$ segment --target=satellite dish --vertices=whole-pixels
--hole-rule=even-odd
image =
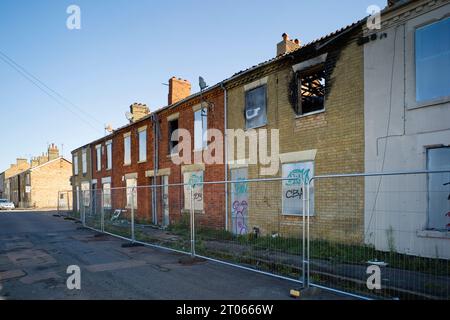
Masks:
[[[201,90],[204,90],[207,86],[207,85],[203,77],[200,76],[199,79],[199,85]]]
[[[105,130],[110,133],[114,132],[113,131],[113,129],[111,124],[107,124],[106,126],[105,124]]]
[[[126,112],[125,115],[127,119],[127,120],[132,121],[133,119],[133,114],[130,112]]]

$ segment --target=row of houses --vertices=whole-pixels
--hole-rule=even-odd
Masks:
[[[169,79],[168,105],[151,113],[145,104],[135,103],[130,106],[129,123],[106,136],[73,150],[73,172],[72,183],[75,212],[86,206],[98,205],[94,195],[81,198],[82,191],[101,190],[103,194],[103,206],[113,209],[134,207],[137,218],[153,224],[166,226],[179,220],[193,205],[199,220],[211,227],[224,228],[235,233],[245,233],[255,229],[264,234],[291,235],[297,233],[302,221],[301,188],[293,190],[288,181],[273,184],[253,183],[236,194],[223,183],[200,186],[194,182],[231,181],[275,177],[299,177],[304,179],[317,175],[414,170],[450,170],[450,5],[448,0],[421,0],[417,1],[391,1],[381,13],[379,26],[374,28],[364,19],[304,45],[284,34],[276,47],[276,57],[235,74],[219,83],[192,94],[190,81],[174,77]],[[392,186],[378,183],[371,179],[360,179],[339,186],[341,193],[355,197],[355,189],[360,197],[347,201],[337,201],[326,192],[333,186],[326,183],[315,184],[311,195],[310,208],[312,234],[330,240],[344,238],[350,243],[370,243],[380,250],[392,250],[392,240],[397,252],[431,257],[450,258],[448,223],[450,201],[442,196],[450,187],[444,180],[450,176],[443,174],[438,179],[419,175],[407,181],[424,191],[420,194],[404,193],[406,198],[395,201],[386,198]],[[247,138],[245,148],[233,146],[234,136],[241,133]],[[261,158],[261,147],[267,134],[269,163]],[[377,212],[393,213],[373,222],[371,218],[375,200]],[[196,186],[194,203],[188,199],[190,190],[180,183]],[[136,195],[122,190],[137,187]],[[257,153],[260,159],[251,161]],[[239,210],[243,203],[247,210]],[[143,186],[159,186],[152,189]]]
[[[27,208],[56,209],[58,206],[58,200],[56,196],[59,190],[68,190],[70,187],[70,178],[72,174],[72,166],[71,162],[62,157],[57,146],[52,144],[48,147],[47,152],[35,157],[28,161],[28,159],[18,158],[15,164],[11,164],[10,168],[0,173],[0,198],[13,202],[16,208]]]

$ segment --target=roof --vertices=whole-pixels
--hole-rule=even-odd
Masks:
[[[27,172],[31,172],[35,170],[36,169],[43,167],[51,163],[55,162],[59,160],[63,160],[71,164],[72,162],[68,160],[63,157],[60,156],[60,157],[54,159],[46,162],[40,165],[30,168],[29,168],[26,170],[24,170],[8,178],[9,179],[20,175]]]
[[[330,43],[344,34],[352,30],[367,20],[367,17],[366,17],[357,21],[310,42],[293,51],[280,55],[238,72],[227,78],[209,87],[203,91],[192,94],[185,98],[175,103],[159,108],[140,119],[135,122],[129,123],[114,130],[110,135],[100,138],[75,149],[71,152],[73,152],[113,136],[115,132],[119,131],[151,118],[155,114],[157,114],[165,110],[174,108],[190,100],[198,97],[202,94],[205,94],[220,87],[222,87],[227,83],[265,66],[302,53],[302,52],[315,47],[322,47]]]

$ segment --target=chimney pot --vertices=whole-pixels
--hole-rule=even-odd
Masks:
[[[282,36],[283,40],[277,44],[277,56],[278,56],[291,52],[300,48],[300,42],[298,39],[292,40],[290,40],[288,34],[284,32]]]

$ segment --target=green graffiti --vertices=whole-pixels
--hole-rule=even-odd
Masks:
[[[286,181],[285,185],[287,186],[300,185],[302,184],[302,182],[306,184],[309,183],[310,179],[310,169],[294,169],[288,174],[287,179],[294,179]]]
[[[235,183],[234,185],[234,189],[236,194],[247,194],[248,192],[248,184],[246,182],[242,182],[240,183]],[[239,178],[235,180],[239,181],[242,180],[247,180],[243,178]]]
[[[192,174],[189,179],[187,184],[193,188],[194,188],[199,184],[203,183],[203,175],[201,174]]]

